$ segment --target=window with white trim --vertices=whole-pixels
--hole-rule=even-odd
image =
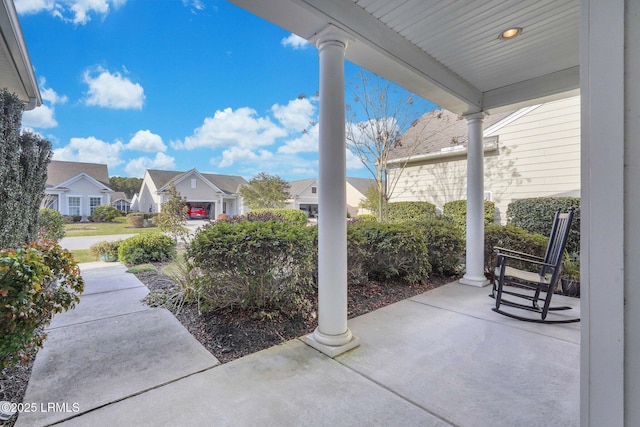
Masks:
[[[191,180],[191,188],[194,189],[197,187],[197,179],[193,178]]]
[[[102,203],[102,198],[100,197],[90,197],[89,200],[90,215],[93,215],[96,207],[100,206]]]
[[[68,208],[68,214],[71,215],[80,215],[81,198],[78,196],[71,196],[67,198]]]

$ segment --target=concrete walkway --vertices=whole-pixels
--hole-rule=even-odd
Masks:
[[[517,321],[492,312],[487,288],[475,288],[454,283],[350,320],[350,327],[363,345],[332,360],[296,339],[221,366],[167,311],[145,307],[138,301],[147,291],[134,276],[125,274],[122,266],[96,263],[82,266],[88,289],[77,309],[55,317],[44,348],[39,352],[24,402],[46,403],[55,402],[67,404],[70,409],[21,414],[17,426],[61,425],[66,426],[355,426],[381,425],[425,426],[579,426],[579,352],[580,324],[542,325]],[[575,308],[573,315],[579,315],[579,300],[557,297]]]

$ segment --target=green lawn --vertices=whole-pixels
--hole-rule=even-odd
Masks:
[[[125,217],[115,219],[118,222],[110,223],[77,223],[67,224],[65,227],[65,237],[95,236],[104,235],[131,234],[147,233],[159,231],[157,227],[135,228],[131,228],[127,223]]]

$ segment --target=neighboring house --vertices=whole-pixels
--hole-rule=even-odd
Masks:
[[[580,97],[572,97],[561,100],[525,108],[509,113],[487,116],[484,121],[484,179],[485,199],[493,201],[496,206],[496,222],[505,223],[507,206],[511,201],[525,198],[549,196],[580,196]],[[435,204],[440,210],[447,201],[466,199],[467,158],[467,120],[459,120],[455,114],[444,111],[424,115],[418,123],[404,135],[402,147],[395,150],[389,164],[390,174],[397,173],[406,161],[406,166],[392,195],[391,201],[427,201]],[[411,140],[418,140],[417,150],[413,150]],[[433,120],[434,114],[443,114],[439,119]]]
[[[316,217],[318,213],[318,182],[316,178],[309,178],[311,179],[306,179],[289,182],[290,186],[289,192],[291,197],[287,202],[287,208],[304,210],[310,217]]]
[[[114,192],[111,196],[111,205],[115,207],[118,210],[126,214],[131,211],[131,201],[126,196],[124,192]]]
[[[54,161],[49,162],[47,173],[47,179],[44,197],[41,206],[56,210],[65,215],[72,215],[86,217],[93,214],[96,207],[101,205],[110,204],[113,191],[109,186],[108,168],[106,164],[102,164],[60,161]]]
[[[295,181],[291,181],[289,190],[291,197],[288,201],[287,208],[300,209],[308,213],[311,217],[315,217],[318,212],[318,180],[314,178]],[[359,207],[360,203],[364,198],[367,190],[370,186],[375,185],[374,179],[360,178],[347,178],[346,189],[347,210],[350,216],[355,216],[362,213],[369,213],[369,211]]]
[[[376,185],[376,180],[369,178],[351,178],[347,177],[346,192],[347,206],[347,210],[351,217],[354,217],[360,214],[371,214],[370,210],[361,208],[360,205],[365,198],[366,193],[369,188]]]
[[[225,213],[232,216],[244,213],[244,207],[239,194],[239,187],[247,183],[245,179],[239,176],[222,175],[201,173],[194,168],[186,172],[157,170],[147,170],[139,193],[135,202],[138,211],[145,212],[160,212],[162,204],[166,202],[166,191],[173,184],[189,206],[205,208],[208,217],[215,219],[218,214]]]

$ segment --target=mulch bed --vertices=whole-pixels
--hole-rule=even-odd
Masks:
[[[219,360],[224,363],[301,336],[313,331],[317,325],[317,294],[313,293],[308,296],[310,310],[293,316],[274,313],[256,316],[254,312],[243,310],[199,314],[197,306],[185,304],[177,311],[172,307],[168,307],[191,334]],[[371,282],[365,285],[353,285],[348,287],[348,317],[352,318],[424,292],[455,280],[457,277],[436,277],[423,284],[410,285],[396,282]],[[143,272],[135,275],[152,291],[171,289],[174,285],[169,278],[160,272],[162,266],[158,265],[158,272]]]
[[[307,295],[310,309],[304,313],[291,316],[274,313],[267,313],[261,316],[245,310],[199,314],[197,306],[185,304],[178,311],[173,307],[168,307],[191,334],[221,362],[225,363],[247,355],[304,335],[313,331],[317,325],[316,312],[317,294]],[[458,277],[434,277],[426,283],[413,285],[393,282],[371,282],[365,285],[353,285],[348,287],[348,318],[355,317],[427,291],[455,280]],[[33,361],[27,364],[4,369],[0,374],[0,400],[16,403],[22,402],[31,372]],[[163,265],[157,264],[158,272],[148,271],[135,274],[152,291],[169,291],[177,287],[167,276],[160,272]],[[16,417],[0,426],[12,427]]]

